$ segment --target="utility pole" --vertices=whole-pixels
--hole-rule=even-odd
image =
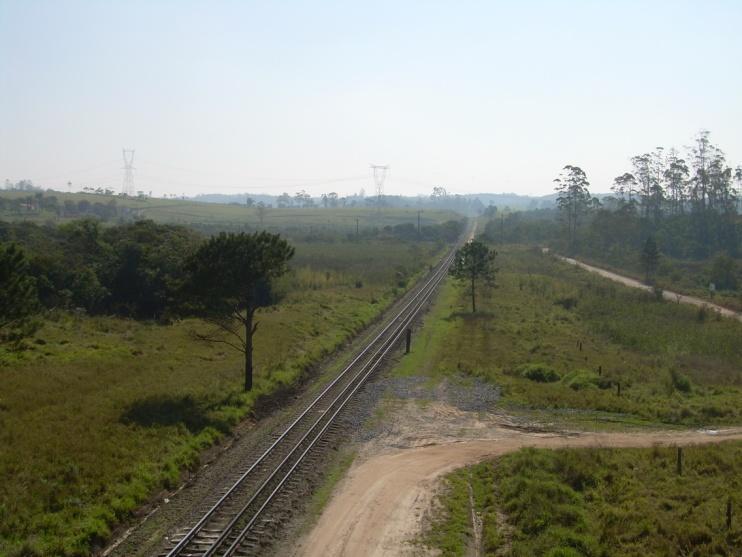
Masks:
[[[421,231],[421,216],[422,210],[418,210],[417,213],[417,231],[418,237],[420,237]]]
[[[134,166],[133,168],[134,155],[135,151],[131,149],[122,148],[124,165],[123,169],[124,171],[124,175],[122,189],[122,195],[133,197],[135,193],[135,190],[133,174]]]
[[[384,185],[389,169],[389,165],[377,165],[371,164],[370,166],[372,170],[373,177],[376,189],[377,199],[377,205],[380,211],[384,192]]]

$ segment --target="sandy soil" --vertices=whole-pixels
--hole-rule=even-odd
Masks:
[[[412,542],[420,532],[442,475],[454,469],[525,447],[647,447],[660,444],[664,445],[699,444],[742,438],[742,429],[628,433],[586,433],[572,432],[554,433],[540,432],[528,424],[513,424],[506,416],[464,412],[440,402],[421,405],[413,400],[399,405],[388,419],[394,427],[364,445],[345,479],[339,483],[332,498],[312,531],[295,546],[293,556],[405,556],[425,554],[425,550]]]
[[[592,266],[574,259],[561,256],[556,256],[561,260],[625,285],[631,287],[642,289],[648,291],[652,291],[651,287],[639,281],[607,270]],[[731,310],[696,297],[683,295],[670,291],[664,290],[663,297],[668,300],[678,303],[685,303],[700,307],[705,306],[718,312],[723,316],[735,318],[742,321],[742,313]]]

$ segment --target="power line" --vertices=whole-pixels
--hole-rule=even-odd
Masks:
[[[376,165],[372,164],[370,166],[372,170],[373,177],[376,189],[378,207],[381,207],[383,195],[384,195],[384,183],[387,177],[389,169],[389,165]]]

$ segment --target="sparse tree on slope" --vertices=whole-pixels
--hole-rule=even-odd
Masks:
[[[197,335],[201,340],[224,343],[245,354],[245,391],[251,390],[253,383],[253,337],[259,324],[254,320],[257,309],[273,304],[271,284],[274,279],[284,274],[288,269],[288,262],[294,254],[294,248],[278,235],[265,232],[250,234],[221,234],[210,239],[191,257],[186,266],[188,277],[184,292],[188,296],[189,310],[217,327],[217,333]]]
[[[453,264],[450,270],[450,274],[457,279],[469,284],[472,304],[472,312],[476,312],[476,297],[475,290],[477,281],[484,281],[485,285],[490,286],[494,284],[496,270],[494,267],[495,258],[497,254],[494,249],[490,249],[483,243],[474,239],[456,252]]]

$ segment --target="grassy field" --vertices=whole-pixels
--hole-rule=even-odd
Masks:
[[[250,394],[241,393],[243,367],[239,354],[223,347],[194,342],[190,332],[207,326],[193,319],[166,326],[109,317],[90,317],[53,312],[22,352],[0,351],[0,539],[0,555],[88,555],[90,548],[106,539],[112,527],[158,489],[176,486],[182,470],[197,463],[199,451],[224,435],[240,418],[249,414],[259,398],[292,387],[305,377],[313,365],[379,314],[435,257],[441,246],[377,241],[364,243],[298,244],[291,274],[279,285],[285,296],[279,306],[258,315],[261,325],[256,334],[256,386]]]
[[[738,511],[742,505],[742,442],[683,448],[683,473],[678,476],[676,468],[677,451],[672,447],[644,449],[525,449],[498,459],[458,470],[448,475],[437,503],[438,512],[422,541],[425,545],[438,549],[444,557],[467,555],[474,538],[471,516],[472,504],[481,521],[481,555],[497,555],[566,557],[579,556],[732,556],[742,554],[742,520]],[[733,512],[731,528],[727,528],[726,508],[731,500]]]
[[[538,250],[507,246],[498,257],[498,286],[480,299],[480,311],[472,316],[466,291],[449,280],[413,346],[413,353],[394,372],[401,375],[428,374],[435,378],[450,375],[477,376],[501,386],[505,404],[513,411],[541,411],[547,419],[563,419],[586,424],[655,425],[695,425],[739,423],[742,417],[742,324],[687,306],[657,301],[653,295],[621,286],[541,254]]]
[[[55,196],[61,205],[67,200],[77,203],[81,201],[104,204],[115,202],[117,206],[130,208],[130,218],[150,219],[160,223],[178,224],[205,228],[214,227],[236,227],[259,228],[271,231],[294,231],[318,233],[327,232],[338,234],[355,234],[357,219],[360,233],[371,229],[407,223],[417,224],[418,213],[416,208],[385,208],[380,211],[374,208],[287,208],[266,208],[262,221],[258,209],[240,205],[209,203],[172,199],[142,199],[81,193],[44,192],[44,196]],[[1,216],[6,220],[29,220],[37,222],[62,222],[69,219],[47,210],[14,213],[6,211]],[[426,210],[420,214],[422,226],[439,224],[448,220],[462,218],[458,214],[448,211]],[[0,191],[0,197],[10,199],[33,197],[35,192]]]

